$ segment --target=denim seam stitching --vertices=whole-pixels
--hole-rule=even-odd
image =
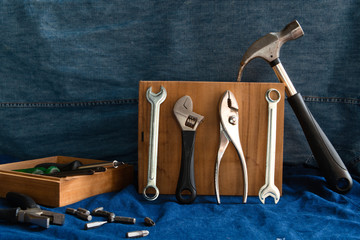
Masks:
[[[307,96],[303,96],[304,101],[309,102],[319,102],[336,103],[342,103],[349,104],[360,105],[360,99],[350,98],[331,97],[323,97]]]
[[[138,103],[138,99],[116,99],[114,100],[103,100],[95,101],[73,102],[8,102],[0,103],[0,108],[45,108],[60,107],[58,108],[67,107],[87,107],[100,106],[115,105],[136,104]]]

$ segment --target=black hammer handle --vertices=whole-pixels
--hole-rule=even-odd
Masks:
[[[194,171],[194,148],[196,132],[194,131],[182,131],[182,152],[181,167],[176,190],[176,196],[177,200],[181,203],[188,203],[186,204],[192,203],[195,199],[197,195],[196,191]],[[183,195],[186,191],[190,191],[190,195],[185,197]]]
[[[345,193],[349,191],[352,187],[353,182],[351,177],[346,167],[340,157],[331,143],[316,121],[313,117],[310,111],[307,107],[300,93],[296,93],[295,95],[288,97],[288,101],[290,105],[295,113],[300,123],[308,142],[314,156],[317,161],[318,165],[329,185],[334,191],[341,193]]]

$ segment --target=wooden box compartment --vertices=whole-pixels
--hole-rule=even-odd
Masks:
[[[92,196],[107,192],[118,191],[122,189],[133,182],[134,172],[133,166],[127,164],[121,165],[117,168],[107,168],[107,172],[97,172],[93,175],[74,176],[61,178],[56,177],[40,175],[11,171],[17,169],[22,169],[31,168],[41,163],[53,162],[54,163],[69,163],[73,161],[78,160],[84,164],[100,163],[105,161],[88,159],[58,156],[44,158],[5,164],[0,165],[0,197],[4,198],[8,192],[12,191],[22,193],[30,196],[39,204],[51,207],[62,207]]]
[[[173,112],[174,103],[181,97],[187,95],[191,97],[193,102],[193,111],[205,117],[198,127],[196,133],[194,159],[195,181],[198,195],[214,195],[214,179],[215,163],[219,146],[219,126],[220,120],[218,107],[220,98],[226,90],[233,91],[239,106],[239,135],[247,164],[248,176],[248,196],[257,196],[260,188],[265,184],[266,156],[268,113],[268,104],[265,98],[266,91],[271,88],[277,89],[281,93],[281,98],[277,106],[277,129],[275,175],[275,183],[282,194],[283,144],[285,86],[281,83],[261,83],[227,82],[153,81],[141,81],[139,85],[138,155],[138,192],[142,193],[147,183],[149,142],[149,131],[151,106],[146,97],[146,91],[151,85],[153,93],[158,93],[161,85],[167,90],[167,97],[160,107],[159,137],[158,148],[157,177],[157,186],[161,194],[175,194],[180,169],[182,140],[180,127]],[[222,159],[220,167],[219,182],[220,195],[243,195],[243,178],[240,160],[232,143],[230,143]]]

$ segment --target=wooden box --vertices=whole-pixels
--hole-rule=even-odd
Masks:
[[[98,194],[120,190],[133,182],[133,166],[127,164],[121,165],[117,168],[107,168],[107,172],[97,172],[93,175],[75,176],[61,178],[11,171],[17,169],[22,169],[31,168],[38,164],[50,162],[57,163],[69,163],[73,161],[78,160],[84,164],[91,164],[105,161],[68,157],[58,156],[43,158],[0,165],[0,197],[4,198],[9,191],[19,192],[30,196],[39,204],[51,207],[61,207]]]
[[[159,137],[157,171],[157,186],[161,194],[175,194],[180,169],[182,140],[180,127],[173,112],[174,103],[181,97],[187,95],[191,97],[193,102],[193,111],[205,117],[198,127],[196,133],[194,159],[195,178],[198,195],[214,195],[214,177],[215,165],[219,143],[219,126],[220,120],[218,107],[220,98],[226,90],[233,91],[239,106],[239,132],[241,144],[246,158],[248,174],[248,196],[257,196],[260,188],[264,185],[265,181],[268,109],[268,104],[265,98],[266,91],[271,88],[277,89],[282,96],[277,106],[277,129],[275,175],[275,185],[282,191],[284,110],[285,88],[282,83],[254,83],[232,82],[201,82],[157,81],[141,81],[139,87],[138,151],[138,192],[142,193],[147,183],[148,165],[150,113],[151,106],[146,97],[146,91],[151,85],[153,94],[159,92],[162,85],[167,90],[167,97],[160,107]],[[221,195],[243,195],[243,181],[241,164],[234,146],[230,143],[221,161],[219,182]]]

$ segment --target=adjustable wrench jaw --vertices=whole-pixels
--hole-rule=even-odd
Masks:
[[[224,94],[220,101],[219,105],[220,123],[220,141],[218,153],[215,168],[215,191],[217,199],[217,203],[220,204],[219,185],[219,173],[220,163],[224,153],[225,152],[229,142],[232,142],[236,150],[241,162],[243,173],[244,192],[243,193],[243,203],[246,203],[247,199],[248,189],[248,183],[247,168],[244,154],[241,146],[239,134],[239,123],[238,108],[238,104],[234,95],[231,91],[227,90]]]
[[[176,102],[174,106],[173,111],[180,126],[183,132],[184,131],[196,131],[197,128],[204,118],[203,116],[194,112],[192,112],[193,108],[193,104],[192,99],[188,96],[183,96]]]

